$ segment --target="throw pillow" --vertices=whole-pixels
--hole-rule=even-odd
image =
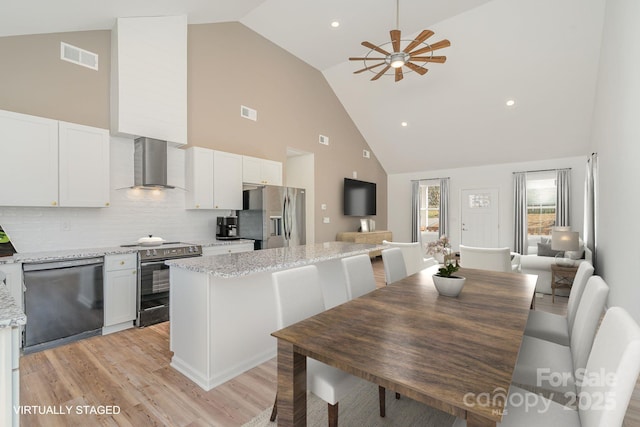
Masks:
[[[551,244],[549,243],[538,243],[537,246],[538,246],[538,250],[537,255],[540,256],[554,257],[559,254],[560,256],[564,255],[563,251],[558,251],[551,249]]]

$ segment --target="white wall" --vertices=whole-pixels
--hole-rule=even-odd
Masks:
[[[629,310],[636,320],[640,323],[640,279],[633,269],[640,259],[640,248],[637,222],[640,211],[640,199],[638,195],[638,185],[640,181],[640,60],[640,26],[636,23],[640,13],[640,3],[636,0],[608,0],[604,28],[598,86],[593,123],[593,146],[599,157],[599,194],[597,227],[598,251],[596,273],[602,276],[610,287],[608,306],[621,306]]]
[[[0,223],[11,238],[18,252],[28,252],[112,246],[135,242],[138,238],[150,234],[162,237],[169,241],[183,241],[209,239],[215,237],[215,220],[218,215],[227,215],[230,211],[212,210],[185,210],[185,189],[159,190],[133,190],[128,188],[133,182],[133,140],[111,137],[111,206],[107,208],[50,208],[0,207]],[[184,187],[184,152],[176,148],[169,148],[168,183]]]
[[[513,202],[513,172],[549,169],[572,168],[571,222],[572,229],[582,234],[583,226],[584,184],[586,156],[530,162],[489,165],[485,166],[388,175],[388,225],[395,241],[411,241],[411,180],[450,177],[450,238],[454,249],[458,247],[460,240],[460,192],[464,189],[499,188],[499,214],[500,228],[499,245],[513,247],[513,219],[514,215]]]

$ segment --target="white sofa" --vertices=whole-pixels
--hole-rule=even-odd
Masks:
[[[555,263],[555,257],[551,256],[538,256],[538,244],[544,239],[550,236],[529,236],[527,255],[520,255],[520,268],[522,273],[527,274],[534,274],[538,276],[536,287],[536,292],[548,294],[551,294],[551,265]],[[581,239],[580,243],[584,249],[584,255],[582,259],[573,260],[576,266],[582,262],[592,262],[591,251],[585,247]],[[569,289],[557,289],[555,295],[569,295]]]

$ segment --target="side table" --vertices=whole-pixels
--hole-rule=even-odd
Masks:
[[[571,289],[578,267],[576,266],[562,266],[555,264],[551,264],[551,281],[552,299],[552,303],[556,302],[555,301],[555,290],[557,289],[566,288]]]

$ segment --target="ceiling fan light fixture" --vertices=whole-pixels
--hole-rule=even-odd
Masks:
[[[391,54],[386,58],[387,63],[393,68],[399,68],[405,65],[406,64],[409,57],[409,55],[403,52],[395,52]]]

